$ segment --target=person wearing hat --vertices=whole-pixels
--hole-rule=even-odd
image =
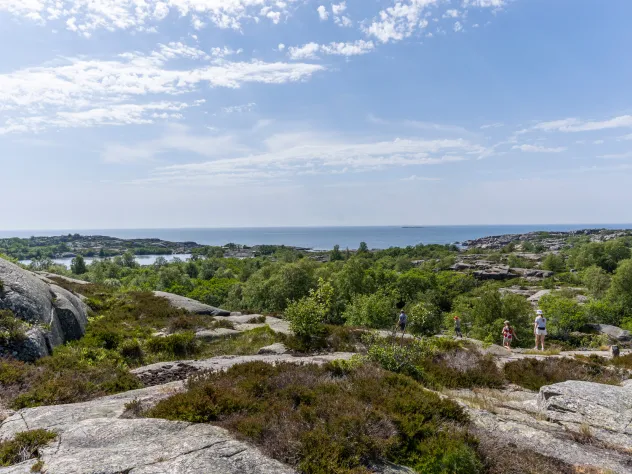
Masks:
[[[505,321],[502,333],[503,339],[503,345],[507,350],[511,351],[511,345],[513,338],[518,339],[513,328],[510,325],[510,321]]]
[[[543,315],[543,310],[537,310],[536,312],[537,316],[534,323],[535,346],[535,350],[538,350],[539,346],[541,346],[541,350],[544,351],[544,346],[545,336],[547,335],[546,324],[547,323],[546,319]]]

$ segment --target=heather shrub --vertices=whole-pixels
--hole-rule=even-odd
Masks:
[[[12,440],[0,441],[0,466],[8,466],[20,463],[33,458],[39,457],[39,449],[43,447],[57,437],[55,433],[41,429],[26,431],[17,433]]]
[[[544,360],[526,359],[509,362],[504,367],[504,374],[507,380],[513,383],[532,390],[538,390],[543,386],[563,382],[569,380],[578,380],[609,384],[619,384],[623,379],[623,375],[596,362],[590,361],[585,362],[568,358],[548,358]]]
[[[274,366],[260,362],[237,365],[225,372],[199,374],[189,381],[187,391],[160,402],[148,412],[147,416],[178,420],[213,423],[228,429],[239,437],[251,441],[272,457],[293,466],[300,472],[312,474],[330,473],[357,474],[372,472],[369,466],[384,459],[403,464],[425,473],[481,473],[481,465],[474,451],[475,441],[466,434],[465,426],[468,418],[458,405],[426,390],[411,378],[389,372],[374,366],[351,361],[323,366],[283,364]]]

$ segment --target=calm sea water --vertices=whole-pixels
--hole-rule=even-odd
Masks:
[[[228,243],[234,243],[246,245],[269,244],[285,245],[315,249],[330,249],[336,244],[343,248],[355,249],[363,240],[370,248],[379,249],[394,247],[402,247],[419,244],[448,244],[488,236],[536,231],[567,231],[591,228],[632,229],[632,224],[579,224],[575,225],[514,225],[460,226],[430,226],[409,228],[392,226],[388,227],[293,227],[271,228],[210,228],[160,229],[74,229],[38,231],[0,231],[0,238],[12,237],[53,236],[74,233],[85,235],[102,235],[123,238],[158,238],[163,240],[180,242],[191,241],[206,245],[224,245]]]

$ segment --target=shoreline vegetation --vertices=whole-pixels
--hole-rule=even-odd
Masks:
[[[438,394],[451,390],[503,390],[511,384],[528,391],[573,379],[615,385],[630,377],[631,354],[612,360],[597,356],[559,357],[560,351],[605,349],[614,342],[626,348],[632,328],[632,230],[590,230],[487,237],[457,245],[421,245],[372,251],[364,242],[355,250],[336,248],[323,252],[273,245],[245,247],[234,244],[219,247],[166,243],[164,250],[189,245],[190,261],[158,259],[152,265],[140,267],[133,252],[144,247],[117,243],[122,254],[86,262],[78,251],[95,251],[84,243],[121,241],[69,236],[66,244],[76,255],[70,269],[54,264],[49,256],[40,254],[27,268],[84,299],[91,312],[83,338],[56,347],[51,355],[30,363],[8,356],[0,359],[0,410],[74,403],[141,388],[146,384],[131,370],[165,362],[258,354],[261,348],[280,345],[293,357],[347,353],[350,360],[336,360],[321,366],[271,365],[261,361],[237,365],[223,373],[190,372],[184,390],[152,407],[135,407],[135,416],[214,424],[228,429],[234,436],[262,447],[266,454],[305,473],[365,474],[385,460],[425,473],[503,473],[503,455],[487,452],[463,406]],[[517,352],[533,348],[533,320],[538,306],[548,318],[547,352],[498,364],[497,355],[484,349],[502,343],[503,321],[509,320],[517,333]],[[224,310],[250,315],[246,325],[263,325],[238,331],[229,317],[195,314],[169,305],[155,291],[173,293]],[[32,326],[6,310],[0,316],[0,346],[23,341]],[[35,246],[4,238],[0,257],[12,260],[40,248],[51,249],[50,241],[34,239]],[[565,467],[529,470],[530,450],[518,455],[515,472],[564,472]],[[392,337],[400,308],[408,315],[407,337]],[[265,317],[286,319],[290,333],[275,333]],[[455,338],[454,318],[458,315],[466,339]],[[208,339],[198,335],[216,330],[231,335]],[[5,285],[0,274],[0,304]]]

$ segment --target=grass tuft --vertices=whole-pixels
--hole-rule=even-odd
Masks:
[[[17,433],[13,440],[0,441],[0,466],[8,466],[20,463],[30,459],[36,458],[40,455],[39,450],[58,436],[55,433],[41,429]]]

